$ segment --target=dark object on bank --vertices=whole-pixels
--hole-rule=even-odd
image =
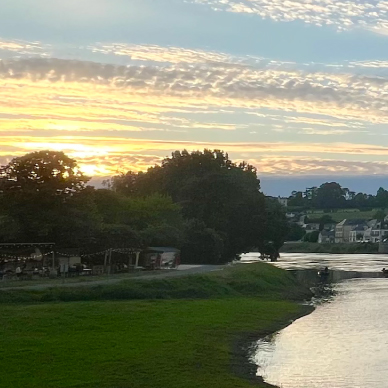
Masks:
[[[324,270],[322,270],[318,272],[318,276],[320,276],[322,278],[327,278],[329,275],[329,271],[328,267],[325,267]]]
[[[383,268],[382,271],[383,276],[388,277],[388,270],[385,268]]]

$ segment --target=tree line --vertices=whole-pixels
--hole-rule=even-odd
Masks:
[[[307,188],[304,192],[300,191],[293,191],[288,201],[288,206],[293,207],[325,209],[355,208],[362,209],[387,208],[388,206],[388,191],[381,187],[377,191],[376,195],[372,195],[359,192],[359,193],[351,191],[347,188],[342,187],[338,182],[327,182],[318,187]]]
[[[183,262],[198,263],[220,263],[231,259],[237,254],[255,249],[265,254],[276,255],[289,230],[284,211],[277,201],[263,196],[255,168],[249,164],[232,162],[227,154],[218,150],[209,150],[190,152],[184,150],[175,152],[159,164],[149,168],[146,172],[129,172],[118,175],[104,182],[104,188],[100,189],[88,185],[89,179],[81,171],[76,161],[62,152],[50,151],[33,152],[14,159],[0,169],[0,242],[54,242],[58,248],[79,248],[85,253],[111,248],[158,246],[173,246],[181,249]]]

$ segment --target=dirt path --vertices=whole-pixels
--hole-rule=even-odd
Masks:
[[[110,278],[107,274],[103,279],[96,280],[80,278],[80,281],[74,281],[74,278],[68,279],[62,282],[59,278],[57,281],[51,281],[47,280],[47,283],[41,282],[38,284],[32,284],[28,282],[25,284],[18,284],[18,286],[1,287],[0,291],[19,290],[40,290],[57,287],[74,287],[91,286],[112,284],[116,284],[126,280],[142,280],[158,278],[164,278],[184,276],[192,274],[204,273],[222,269],[225,266],[209,265],[182,265],[176,270],[165,270],[149,272],[143,272],[136,274],[127,274],[118,276],[113,275]]]

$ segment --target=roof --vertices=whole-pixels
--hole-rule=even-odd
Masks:
[[[359,225],[355,226],[352,230],[353,231],[365,231],[365,229],[363,225]]]
[[[366,223],[365,219],[344,219],[344,220],[337,224],[337,225],[341,226],[350,225],[348,226],[355,225],[366,225]]]
[[[55,243],[1,243],[0,245],[0,249],[3,248],[32,248],[47,247],[51,247],[55,246]]]

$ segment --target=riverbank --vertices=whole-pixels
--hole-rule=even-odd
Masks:
[[[311,297],[310,291],[299,284],[290,273],[263,263],[232,266],[223,270],[201,275],[193,275],[181,278],[126,281],[116,285],[33,291],[23,290],[0,291],[0,300],[2,311],[0,318],[0,335],[3,340],[3,372],[0,387],[71,387],[88,388],[95,387],[146,388],[249,387],[254,379],[259,387],[269,387],[249,374],[242,366],[248,363],[240,346],[242,339],[254,334],[254,338],[278,330],[307,310],[294,301]]]
[[[359,254],[378,253],[379,248],[379,244],[368,243],[330,244],[324,244],[304,242],[293,242],[284,244],[282,248],[280,249],[280,253],[321,253],[344,254],[353,254],[357,253]]]

